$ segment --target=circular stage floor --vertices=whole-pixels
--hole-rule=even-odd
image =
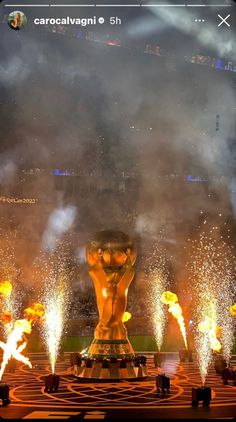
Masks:
[[[178,353],[166,354],[166,359],[161,368],[155,368],[152,354],[145,354],[148,358],[149,377],[142,381],[95,382],[79,380],[74,377],[70,365],[70,353],[65,353],[65,360],[57,363],[56,371],[60,378],[60,385],[57,393],[48,393],[44,391],[44,376],[51,372],[46,354],[31,354],[30,359],[33,366],[32,370],[25,366],[18,366],[14,373],[5,373],[2,380],[10,386],[11,404],[7,407],[0,407],[0,416],[5,419],[73,419],[77,420],[92,419],[155,419],[159,418],[164,419],[212,419],[221,418],[233,419],[236,414],[236,387],[231,384],[224,386],[220,376],[216,374],[212,366],[209,371],[206,385],[212,388],[212,399],[210,408],[204,409],[200,403],[197,409],[191,408],[191,388],[201,386],[200,375],[195,362],[179,362]],[[171,378],[170,394],[166,397],[159,396],[156,391],[156,385],[155,378],[158,373],[164,373]],[[236,356],[232,362],[236,366]]]

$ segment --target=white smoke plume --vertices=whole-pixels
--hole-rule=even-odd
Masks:
[[[17,167],[13,161],[8,160],[8,161],[3,162],[0,166],[0,185],[4,185],[5,186],[11,183],[14,179],[16,174],[17,168]]]
[[[62,207],[54,210],[49,217],[47,227],[42,237],[42,246],[44,250],[48,250],[52,252],[56,247],[58,242],[65,233],[69,231],[73,224],[77,213],[76,207],[72,206],[68,206],[66,207]]]

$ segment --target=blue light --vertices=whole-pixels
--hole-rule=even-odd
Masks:
[[[70,176],[72,175],[68,170],[62,171],[59,169],[54,169],[53,172],[54,175],[57,176]]]
[[[195,176],[195,177],[191,175],[188,175],[187,177],[187,181],[190,182],[207,182],[207,179],[201,176]]]
[[[219,59],[218,57],[215,62],[215,68],[218,69],[224,69],[224,64],[223,60]]]
[[[61,170],[59,169],[54,169],[53,171],[54,175],[58,176],[62,176]]]

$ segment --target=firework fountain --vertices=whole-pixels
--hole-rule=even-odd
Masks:
[[[44,322],[42,326],[45,343],[48,351],[52,373],[55,374],[55,367],[60,345],[65,320],[68,307],[69,299],[68,279],[69,277],[65,256],[62,254],[54,254],[49,260],[44,258],[42,259],[43,265],[47,267],[47,275],[45,279],[44,292],[42,299],[45,309]]]
[[[67,296],[65,287],[62,283],[57,287],[53,282],[47,288],[45,296],[45,312],[44,331],[44,335],[49,355],[52,373],[55,373],[55,366],[59,349],[64,323],[66,307],[66,296]]]
[[[153,317],[154,332],[155,338],[157,345],[158,351],[160,351],[162,346],[166,321],[166,314],[165,309],[161,300],[161,297],[165,282],[165,279],[164,279],[162,274],[158,273],[157,273],[153,281],[151,294],[152,292],[152,299]]]
[[[8,281],[4,281],[0,282],[0,290],[1,306],[2,310],[0,315],[0,319],[4,325],[5,331],[6,337],[13,327],[12,326],[13,312],[12,299],[11,301],[12,295],[12,283]]]
[[[222,348],[222,346],[218,336],[222,336],[220,335],[221,331],[221,327],[217,326],[216,320],[217,322],[217,311],[216,300],[214,300],[209,298],[206,302],[207,306],[207,308],[203,313],[205,316],[204,320],[203,320],[199,323],[197,328],[199,332],[208,336],[208,340],[212,351],[215,352],[220,352]]]
[[[0,315],[0,320],[3,324],[5,336],[5,340],[13,330],[14,324],[14,316],[18,312],[19,304],[17,298],[14,282],[17,276],[17,271],[15,263],[14,240],[9,234],[2,229],[0,232],[1,237],[0,258],[0,304],[1,308]]]
[[[154,333],[158,351],[160,351],[162,346],[167,316],[164,304],[161,300],[161,296],[163,291],[167,289],[169,273],[168,272],[166,255],[165,251],[161,248],[159,244],[155,244],[154,251],[146,260],[148,265],[147,272],[147,277],[149,282],[148,297],[149,302],[151,306],[153,327],[154,329]]]
[[[193,317],[196,324],[196,330],[195,337],[197,356],[203,385],[205,384],[208,368],[212,358],[212,351],[217,352],[222,349],[223,358],[229,363],[233,342],[233,318],[229,311],[230,307],[233,302],[233,266],[234,260],[231,248],[223,241],[222,236],[218,236],[218,227],[213,227],[208,235],[201,233],[199,240],[192,241],[191,260],[189,264],[190,276],[190,284],[194,279],[194,300],[195,304]]]

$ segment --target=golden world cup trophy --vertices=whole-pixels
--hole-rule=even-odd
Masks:
[[[136,251],[131,241],[127,235],[118,231],[103,231],[96,234],[94,238],[88,243],[86,254],[88,263],[90,267],[89,273],[93,281],[96,295],[99,317],[99,321],[95,330],[94,339],[88,351],[89,357],[94,357],[98,358],[103,357],[134,357],[134,352],[127,336],[127,330],[122,320],[127,306],[127,296],[129,287],[134,277],[134,271],[133,266],[136,259]]]
[[[84,378],[97,378],[101,379],[105,378],[112,379],[141,378],[147,376],[146,356],[136,356],[127,336],[127,330],[123,322],[123,318],[126,310],[128,289],[134,277],[134,271],[133,267],[136,259],[136,249],[128,236],[122,232],[118,231],[101,231],[94,236],[90,241],[87,247],[86,254],[88,264],[90,268],[89,272],[94,284],[97,302],[99,316],[99,320],[94,333],[94,340],[86,352],[77,357],[77,363],[74,363],[75,375]]]

